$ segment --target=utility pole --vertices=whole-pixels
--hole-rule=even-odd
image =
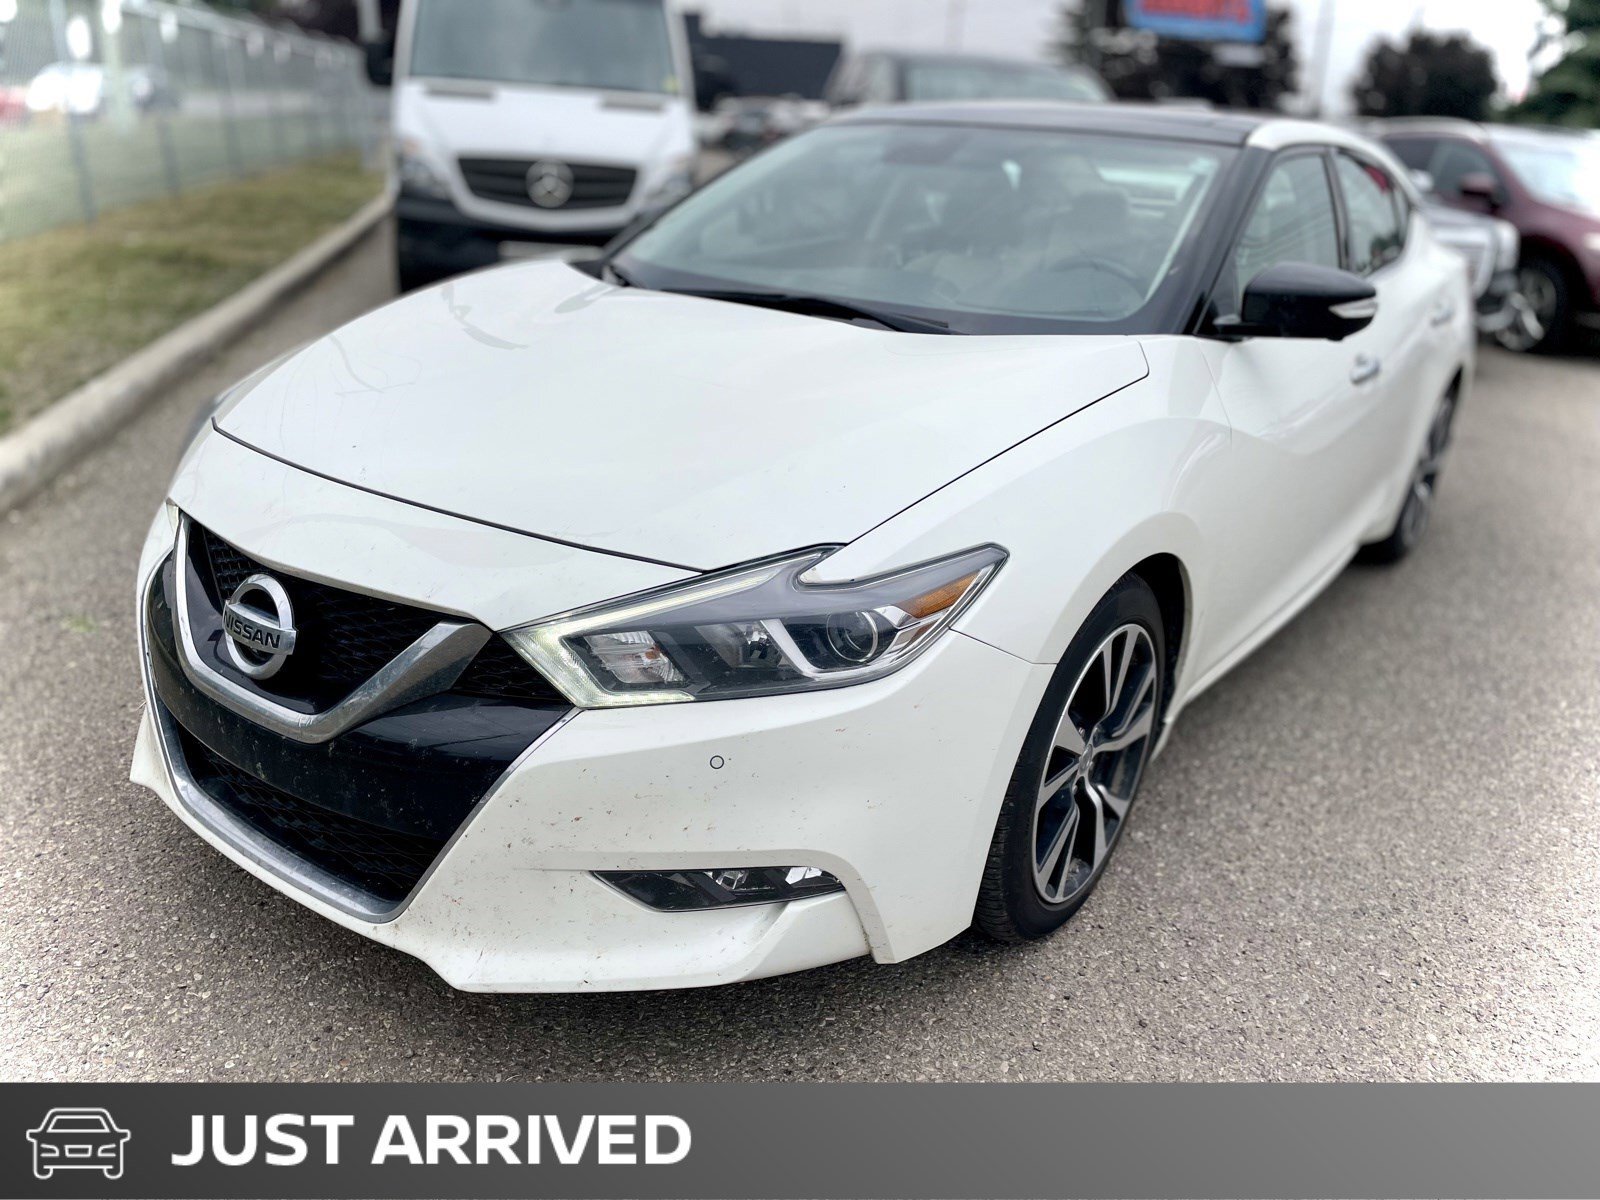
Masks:
[[[1105,55],[1105,39],[1110,27],[1113,0],[1080,0],[1087,15],[1084,24],[1084,44],[1078,47],[1081,62],[1099,72],[1103,69]]]
[[[1315,90],[1312,97],[1311,114],[1320,119],[1324,114],[1326,89],[1331,65],[1332,43],[1336,0],[1321,0],[1316,41],[1313,49],[1314,63],[1313,77]]]
[[[964,33],[966,0],[948,0],[947,17],[947,48],[953,51],[960,51],[964,42]]]

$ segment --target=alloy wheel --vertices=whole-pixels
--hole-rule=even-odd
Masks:
[[[1070,904],[1093,883],[1120,834],[1152,743],[1159,697],[1155,694],[1159,671],[1154,643],[1143,625],[1127,624],[1114,631],[1096,650],[1073,687],[1051,743],[1036,800],[1032,833],[1034,883],[1040,897],[1049,905]]]
[[[1409,547],[1419,543],[1429,524],[1438,481],[1450,441],[1455,407],[1455,396],[1451,394],[1446,396],[1439,406],[1429,430],[1422,455],[1413,474],[1411,485],[1400,520],[1400,534],[1405,545]]]
[[[1516,316],[1509,325],[1496,334],[1496,339],[1503,348],[1517,352],[1527,352],[1541,344],[1558,318],[1561,300],[1554,281],[1542,270],[1525,266],[1518,274],[1518,295],[1511,301]]]

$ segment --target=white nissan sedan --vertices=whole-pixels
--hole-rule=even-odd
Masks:
[[[241,383],[218,402],[185,454],[143,553],[137,592],[148,704],[132,770],[200,836],[248,871],[334,921],[421,958],[459,989],[507,991],[634,989],[730,983],[867,955],[887,963],[925,952],[972,926],[1004,942],[1040,938],[1063,926],[1105,873],[1154,754],[1183,707],[1292,617],[1357,555],[1399,560],[1424,534],[1452,423],[1473,371],[1473,303],[1459,257],[1436,243],[1403,170],[1369,141],[1319,125],[1190,112],[1040,104],[864,110],[779,146],[693,195],[596,263],[498,267],[409,297],[352,323]]]

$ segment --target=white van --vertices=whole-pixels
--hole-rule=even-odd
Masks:
[[[406,289],[554,244],[576,247],[602,246],[642,213],[668,205],[691,189],[695,162],[693,79],[684,25],[671,0],[402,0],[393,58],[382,52],[368,60],[375,82],[392,79],[398,231],[397,254],[401,287]]]

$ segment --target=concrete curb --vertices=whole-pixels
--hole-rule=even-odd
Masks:
[[[187,372],[217,355],[280,301],[309,284],[374,231],[391,210],[393,198],[385,194],[374,199],[349,220],[216,306],[184,323],[61,400],[0,441],[0,514],[11,510],[103,442],[162,394],[165,388]]]

